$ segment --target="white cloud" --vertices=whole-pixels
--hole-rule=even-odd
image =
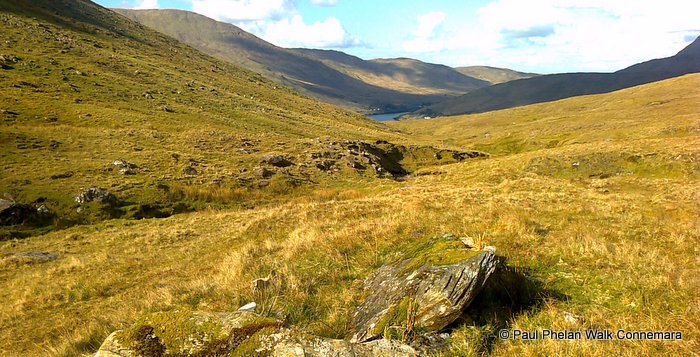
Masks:
[[[314,5],[321,6],[334,6],[337,4],[337,0],[310,0],[310,3]]]
[[[330,17],[321,22],[320,20],[308,25],[302,19],[301,15],[296,15],[289,19],[285,19],[275,22],[266,23],[262,27],[260,35],[266,40],[283,47],[303,47],[326,48],[342,48],[354,45],[358,45],[359,41],[346,32],[338,19],[334,17]]]
[[[347,32],[336,17],[329,17],[321,21],[316,21],[310,24],[305,23],[297,8],[295,0],[192,0],[193,11],[218,20],[230,22],[276,45],[285,47],[340,48],[358,45],[361,43]],[[313,4],[330,6],[336,4],[338,0],[312,0]]]
[[[639,0],[635,1],[611,0],[494,0],[477,11],[478,24],[438,21],[436,16],[431,23],[426,14],[411,38],[403,43],[403,49],[413,53],[433,52],[432,60],[445,61],[452,65],[486,64],[511,67],[526,70],[568,71],[573,69],[581,71],[614,71],[638,62],[672,55],[682,48],[697,31],[700,26],[696,18],[700,10],[700,1],[667,0],[663,1]]]
[[[442,12],[436,12],[430,12],[424,15],[421,15],[416,18],[418,25],[411,38],[403,42],[402,46],[405,51],[412,52],[432,52],[441,50],[445,46],[443,40],[435,36],[435,31],[444,20],[446,15]]]
[[[278,20],[287,15],[295,11],[295,4],[293,0],[192,0],[192,11],[214,19],[234,22],[245,21]]]
[[[431,12],[417,17],[418,24],[418,28],[414,33],[415,37],[424,38],[430,37],[437,26],[444,21],[446,15],[442,12]]]
[[[156,0],[143,0],[140,5],[136,6],[135,9],[157,9],[159,8],[158,1]]]

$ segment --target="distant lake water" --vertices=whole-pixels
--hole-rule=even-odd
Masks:
[[[402,115],[407,113],[409,112],[399,112],[397,113],[376,114],[374,115],[365,115],[368,116],[368,117],[378,121],[386,121],[393,120]]]

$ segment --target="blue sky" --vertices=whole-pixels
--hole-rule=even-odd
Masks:
[[[487,65],[541,73],[589,71],[614,71],[638,62],[675,54],[700,34],[700,0],[680,0],[480,0],[476,1],[444,0],[211,0],[97,0],[99,4],[108,7],[137,8],[175,8],[193,11],[218,20],[232,23],[278,46],[335,49],[366,59],[394,57],[409,57],[450,66]]]

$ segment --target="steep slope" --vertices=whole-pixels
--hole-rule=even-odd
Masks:
[[[369,84],[386,87],[410,93],[423,94],[435,94],[460,95],[475,89],[487,86],[489,83],[460,73],[452,68],[442,65],[427,63],[413,59],[405,58],[364,60],[338,51],[328,50],[300,49],[292,49],[296,52],[312,58],[320,60],[329,66]]]
[[[411,115],[416,117],[450,115],[470,113],[477,113],[561,99],[574,96],[609,92],[642,84],[657,81],[690,73],[700,72],[700,40],[698,38],[676,55],[671,57],[644,62],[613,73],[571,73],[546,75],[499,84],[470,92],[462,96],[445,101],[422,109]]]
[[[316,167],[310,152],[332,152],[328,145],[341,140],[379,140],[403,141],[403,136],[365,117],[301,96],[258,75],[207,55],[91,2],[80,0],[18,1],[0,3],[0,132],[0,158],[3,168],[0,183],[2,198],[29,204],[45,205],[52,213],[48,229],[110,217],[149,217],[214,205],[245,205],[248,201],[291,191],[295,186],[357,179],[363,175],[338,164],[338,172],[325,172]],[[77,212],[74,197],[84,188],[97,187],[109,190],[119,201],[119,205],[87,207]],[[295,165],[283,168],[260,163],[266,153],[281,154]],[[24,234],[22,226],[0,230],[0,240]]]
[[[509,69],[486,66],[468,66],[464,67],[457,67],[454,69],[465,75],[486,81],[492,84],[497,84],[519,79],[524,79],[538,76],[538,74],[520,72]]]
[[[452,71],[455,78],[444,87],[438,82],[432,82],[430,86],[418,86],[412,83],[400,80],[386,84],[376,80],[368,81],[352,72],[343,70],[343,66],[335,65],[322,58],[306,55],[301,51],[280,48],[264,41],[248,33],[233,25],[216,21],[195,13],[177,10],[138,10],[114,9],[118,12],[214,56],[259,72],[277,82],[291,87],[311,96],[358,111],[379,110],[389,112],[412,110],[429,103],[435,103],[445,99],[445,95],[454,96],[487,84]],[[425,78],[429,78],[431,73],[426,73]]]

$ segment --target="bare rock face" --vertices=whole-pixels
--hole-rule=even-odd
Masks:
[[[397,263],[389,263],[380,268],[372,278],[365,282],[365,288],[371,292],[363,303],[357,307],[353,315],[353,325],[355,332],[352,338],[352,342],[363,342],[372,340],[393,332],[400,332],[419,330],[430,332],[439,331],[457,319],[481,290],[496,267],[497,260],[493,250],[475,252],[466,248],[457,240],[448,241],[440,240],[429,246],[418,247],[414,256]],[[460,256],[465,259],[458,260]]]

